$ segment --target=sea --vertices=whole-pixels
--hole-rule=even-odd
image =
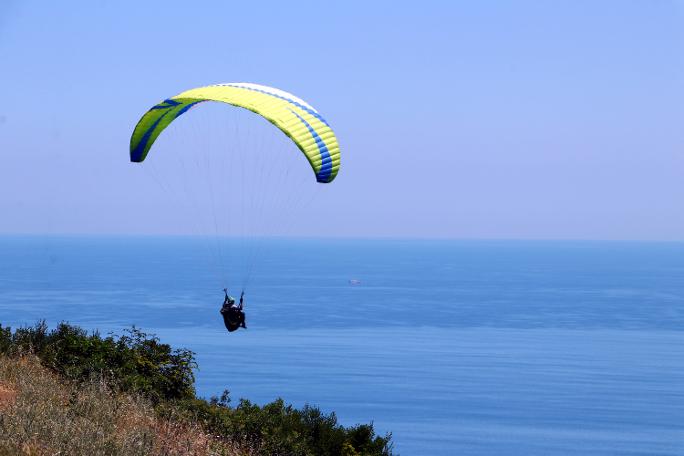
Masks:
[[[171,345],[191,349],[197,358],[196,385],[198,394],[208,398],[228,389],[234,402],[243,397],[262,405],[279,397],[296,406],[314,404],[346,425],[372,422],[379,435],[391,432],[395,455],[684,455],[684,244],[660,242],[371,240],[331,239],[266,239],[247,281],[237,259],[242,245],[235,239],[208,240],[200,237],[4,236],[0,238],[0,324],[15,327],[31,325],[44,318],[51,328],[63,320],[105,334],[119,334],[133,325]],[[244,285],[248,329],[228,334],[219,315],[225,285],[236,296]],[[222,267],[208,253],[216,242],[221,243]]]

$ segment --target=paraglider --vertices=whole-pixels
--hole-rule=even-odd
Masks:
[[[253,83],[225,83],[191,89],[160,102],[147,111],[138,122],[131,137],[130,146],[130,162],[141,163],[145,161],[151,149],[163,131],[175,120],[196,106],[208,102],[216,102],[251,111],[271,123],[286,135],[302,153],[311,167],[317,183],[331,183],[338,174],[340,163],[340,150],[335,134],[326,120],[310,105],[296,96],[278,89]],[[225,298],[221,310],[225,325],[229,332],[246,327],[243,307],[244,295],[243,290],[238,306],[224,287]],[[221,153],[230,154],[235,150],[221,150]],[[194,150],[184,150],[182,154],[192,154]],[[254,198],[254,194],[260,192],[251,192],[249,197]],[[216,223],[216,213],[214,213],[214,223]],[[275,163],[271,166],[281,166]]]
[[[245,329],[247,328],[245,322],[245,315],[243,310],[244,304],[244,291],[241,293],[240,300],[238,305],[235,304],[235,299],[227,293],[227,289],[224,287],[225,298],[220,312],[223,318],[225,327],[229,332],[233,332],[241,327]]]

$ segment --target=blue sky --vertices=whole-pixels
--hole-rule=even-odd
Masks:
[[[247,81],[270,85],[295,93],[319,109],[336,130],[344,150],[341,174],[314,210],[295,221],[292,234],[385,237],[684,240],[684,2],[634,1],[340,2],[90,2],[26,1],[4,1],[0,7],[0,74],[3,101],[0,107],[0,233],[164,233],[157,211],[167,211],[145,195],[149,185],[128,163],[128,141],[135,122],[153,103],[189,88],[218,82]],[[180,218],[175,230],[191,232]]]

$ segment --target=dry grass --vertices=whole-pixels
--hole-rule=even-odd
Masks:
[[[4,386],[0,384],[0,411],[12,404],[13,404],[16,398],[16,393],[15,391]]]
[[[105,383],[96,381],[80,386],[67,383],[40,365],[36,358],[28,357],[17,359],[0,357],[0,456],[21,454],[28,455],[222,455],[230,456],[247,455],[250,452],[240,451],[237,446],[208,436],[199,426],[161,419],[156,416],[151,406],[145,400],[112,391]]]

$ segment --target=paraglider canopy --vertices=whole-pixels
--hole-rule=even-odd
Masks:
[[[152,107],[138,122],[131,138],[130,149],[130,158],[132,162],[141,162],[145,160],[152,146],[159,135],[171,122],[199,103],[210,101],[221,102],[253,111],[266,119],[276,126],[292,140],[306,157],[314,172],[318,183],[331,183],[338,173],[340,162],[340,152],[335,134],[322,116],[310,105],[293,95],[275,88],[249,83],[227,83],[191,89],[174,96]]]

